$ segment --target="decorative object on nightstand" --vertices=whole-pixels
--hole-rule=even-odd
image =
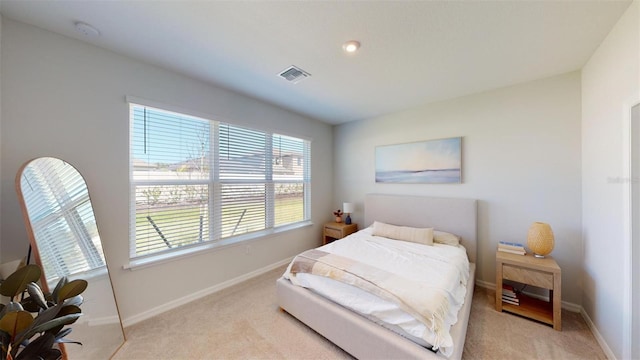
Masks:
[[[518,243],[514,243],[510,242],[500,241],[498,244],[498,251],[500,251],[517,254],[521,255],[525,255],[526,251],[523,245]]]
[[[331,242],[335,240],[341,239],[351,234],[357,232],[358,228],[357,224],[348,224],[333,222],[329,223],[326,223],[323,228],[323,245]]]
[[[542,258],[551,253],[554,247],[554,234],[549,224],[540,222],[534,222],[529,229],[527,239],[527,244],[537,258]]]
[[[350,214],[354,212],[355,208],[354,204],[352,203],[345,202],[344,204],[343,202],[343,211],[345,215],[346,213],[345,224],[350,225],[352,222],[350,215]]]
[[[342,221],[342,217],[343,213],[341,209],[339,209],[335,211],[334,210],[333,214],[335,217],[335,222],[337,223],[341,223]]]

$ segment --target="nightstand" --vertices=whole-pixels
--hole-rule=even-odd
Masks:
[[[553,326],[555,330],[561,331],[561,269],[553,258],[549,256],[542,258],[535,258],[532,254],[520,255],[497,251],[496,256],[496,285],[495,306],[497,311],[505,311],[539,321]],[[507,304],[502,301],[502,287],[503,279],[549,290],[549,301],[545,301],[522,294],[519,295],[520,305]]]
[[[353,223],[348,225],[343,223],[330,222],[325,224],[323,228],[323,245],[324,245],[338,239],[341,239],[352,233],[357,232],[358,228],[357,224]]]

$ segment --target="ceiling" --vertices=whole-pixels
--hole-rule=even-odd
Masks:
[[[448,99],[577,70],[583,66],[629,5],[630,1],[318,1],[45,1],[0,0],[0,12],[3,16],[71,37],[275,104],[298,113],[334,124],[384,115],[431,102]],[[289,83],[276,75],[292,64],[309,72],[312,76],[296,84]],[[76,20],[95,26],[102,33],[97,37],[87,37],[74,29]],[[354,38],[363,44],[357,53],[348,55],[342,49],[342,43]]]

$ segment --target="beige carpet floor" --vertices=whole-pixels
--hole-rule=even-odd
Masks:
[[[332,359],[351,359],[349,355],[286,313],[279,310],[275,293],[275,280],[285,271],[283,267],[155,317],[126,328],[127,341],[113,359]],[[558,332],[545,325],[509,314],[496,312],[493,307],[493,291],[476,287],[463,359],[605,359],[606,357],[582,318],[579,314],[563,311],[563,332]]]

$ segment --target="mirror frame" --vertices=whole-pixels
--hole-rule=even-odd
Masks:
[[[88,186],[84,177],[75,166],[63,159],[46,156],[31,159],[25,162],[19,169],[15,178],[15,186],[23,217],[32,253],[36,264],[41,267],[42,273],[40,281],[41,287],[46,294],[51,292],[47,279],[47,275],[41,259],[37,241],[33,228],[26,202],[23,194],[21,181],[26,168],[36,160],[49,158],[63,162],[74,170],[82,180],[87,191],[87,194],[95,222],[96,230],[99,237],[99,228]],[[103,247],[104,265],[114,302],[120,329],[122,336],[122,341],[118,346],[114,348],[108,359],[112,359],[127,341],[117,300],[114,289],[108,262]],[[58,345],[62,353],[62,359],[67,360],[68,356],[64,343],[59,343]],[[102,240],[100,237],[100,246],[102,247]]]

